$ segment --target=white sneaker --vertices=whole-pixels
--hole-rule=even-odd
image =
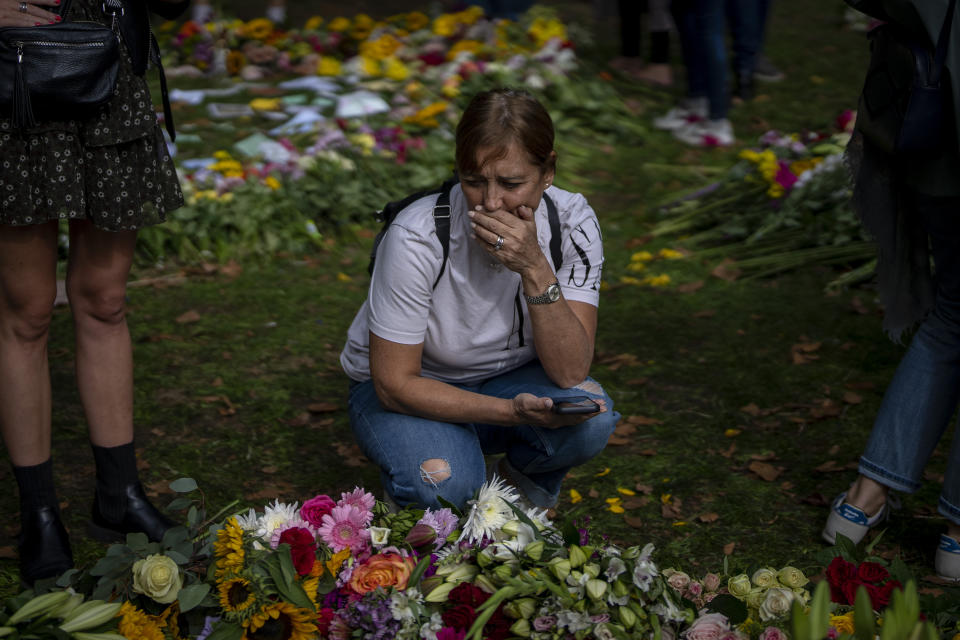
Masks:
[[[939,544],[935,556],[935,560],[934,564],[936,573],[940,578],[954,582],[960,581],[960,542],[945,534],[941,534]]]
[[[677,106],[671,109],[664,115],[653,120],[654,127],[661,130],[672,131],[676,130],[707,118],[708,112],[708,106],[705,99],[693,99],[684,102]]]
[[[673,136],[685,143],[695,146],[704,147],[731,146],[735,141],[732,125],[728,119],[702,120],[691,123],[683,127],[673,130]]]
[[[825,526],[822,532],[823,539],[830,544],[836,544],[836,533],[842,534],[855,544],[859,544],[871,528],[879,524],[888,518],[890,505],[886,501],[880,510],[872,516],[868,516],[864,511],[846,502],[846,491],[837,496],[833,503]]]

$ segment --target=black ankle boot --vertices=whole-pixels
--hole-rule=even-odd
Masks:
[[[59,517],[58,508],[51,506],[37,506],[21,511],[21,531],[19,539],[19,560],[21,580],[29,585],[40,579],[58,576],[73,567],[73,558],[67,532]]]
[[[88,533],[92,538],[105,542],[123,541],[128,533],[143,532],[152,542],[160,542],[165,532],[176,524],[157,510],[144,493],[141,484],[138,482],[121,488],[122,493],[118,495],[106,495],[96,494],[93,503],[91,520],[88,524]]]
[[[145,533],[151,541],[160,542],[166,530],[176,525],[152,505],[143,490],[138,478],[134,444],[130,443],[113,447],[92,446],[96,467],[96,490],[88,532],[94,538],[103,541],[122,541],[128,533],[139,532]]]

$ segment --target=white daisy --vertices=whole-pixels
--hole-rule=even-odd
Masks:
[[[515,514],[509,505],[516,502],[519,498],[519,494],[501,478],[495,474],[492,478],[479,489],[476,499],[468,501],[470,508],[458,541],[465,539],[474,544],[485,538],[493,538],[495,533],[505,524],[514,518]]]
[[[256,530],[258,517],[256,511],[252,507],[245,515],[238,514],[235,516],[238,524],[245,532],[252,532]]]

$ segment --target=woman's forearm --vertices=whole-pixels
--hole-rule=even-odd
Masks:
[[[420,376],[411,376],[390,384],[385,384],[374,378],[374,385],[379,399],[386,409],[396,412],[448,423],[466,423],[475,422],[508,426],[516,424],[516,417],[512,400],[488,396],[464,390],[453,385]]]
[[[574,310],[570,303],[561,296],[560,300],[546,304],[528,304],[537,355],[546,373],[554,383],[563,388],[569,388],[582,382],[588,375],[594,349],[595,316],[592,323],[584,321]],[[556,277],[545,263],[542,268],[523,275],[523,293],[529,296],[541,295]],[[587,313],[596,313],[591,309],[586,309]]]

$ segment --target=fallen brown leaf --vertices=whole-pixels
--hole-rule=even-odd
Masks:
[[[266,466],[261,468],[261,471],[266,474],[273,474],[277,472],[278,468],[275,466]]]
[[[854,296],[851,300],[851,306],[855,312],[861,315],[867,315],[871,312],[862,301],[859,296]]]
[[[701,289],[705,284],[703,280],[695,281],[681,284],[675,287],[676,291],[683,293],[692,293],[697,291]]]
[[[655,449],[651,449],[647,448],[649,449],[644,449],[637,452],[638,455],[645,456],[655,456],[657,455],[657,451]]]
[[[727,257],[711,270],[711,275],[720,279],[730,282],[736,281],[743,271],[735,266],[735,261]]]
[[[339,404],[327,402],[320,402],[316,403],[312,403],[307,406],[307,410],[313,413],[326,413],[338,411],[340,408]]]
[[[768,482],[773,482],[780,476],[783,471],[783,467],[775,467],[767,462],[757,461],[753,461],[748,465],[748,469],[762,479]]]
[[[693,318],[708,318],[712,317],[716,315],[716,310],[701,310],[693,313]]]
[[[626,436],[633,435],[637,430],[636,425],[626,422],[621,420],[614,429],[614,433],[622,436]]]
[[[717,521],[719,518],[719,514],[715,513],[709,513],[698,516],[698,520],[704,523],[711,523]]]
[[[845,469],[843,467],[838,465],[834,460],[829,460],[814,468],[814,472],[815,471],[822,473],[841,471]]]
[[[599,497],[600,495],[599,491],[593,488],[591,488],[588,492],[588,496],[591,498],[595,499]]]
[[[762,461],[770,461],[778,459],[776,453],[771,451],[766,452],[757,454],[751,454],[750,457],[751,460]]]
[[[678,505],[672,504],[661,504],[661,514],[663,518],[676,520],[682,518]]]
[[[842,406],[830,399],[822,399],[818,405],[811,408],[809,414],[813,417],[818,419],[839,416],[842,412]]]
[[[724,545],[723,549],[724,555],[731,555],[735,549],[736,543],[732,542],[725,545]]]
[[[653,486],[637,483],[634,488],[636,491],[645,495],[650,495],[653,491]]]
[[[849,391],[844,393],[843,398],[844,402],[848,404],[854,405],[862,403],[863,399],[860,395],[851,391]]]
[[[628,437],[614,433],[609,436],[607,444],[614,446],[621,446],[629,444],[632,441]]]
[[[195,310],[189,310],[176,318],[175,321],[176,323],[181,324],[194,323],[200,321],[203,317]]]
[[[736,450],[736,444],[732,442],[728,449],[718,452],[721,456],[728,459],[732,458],[732,457]]]
[[[621,503],[622,508],[630,510],[644,507],[650,503],[651,499],[649,496],[643,495],[645,496],[637,496],[631,497]]]
[[[219,271],[223,274],[229,277],[236,277],[240,275],[243,271],[243,267],[234,260],[231,259],[227,264],[220,266]]]
[[[0,548],[0,558],[7,559],[17,559],[18,555],[17,551],[11,546],[4,546]]]
[[[875,383],[868,381],[863,381],[861,382],[849,382],[845,384],[845,387],[852,390],[870,390],[875,388]]]
[[[624,418],[626,423],[636,425],[657,425],[664,424],[662,420],[641,415],[632,415]]]
[[[826,497],[821,493],[817,492],[805,497],[800,500],[801,503],[819,507],[825,506],[830,504]]]
[[[643,522],[641,518],[624,514],[624,522],[631,527],[637,529],[643,529]]]
[[[645,385],[649,381],[649,377],[640,377],[627,380],[626,384],[629,386],[640,386]]]
[[[356,443],[347,444],[336,442],[334,446],[344,465],[351,467],[360,467],[365,465],[368,461]]]

